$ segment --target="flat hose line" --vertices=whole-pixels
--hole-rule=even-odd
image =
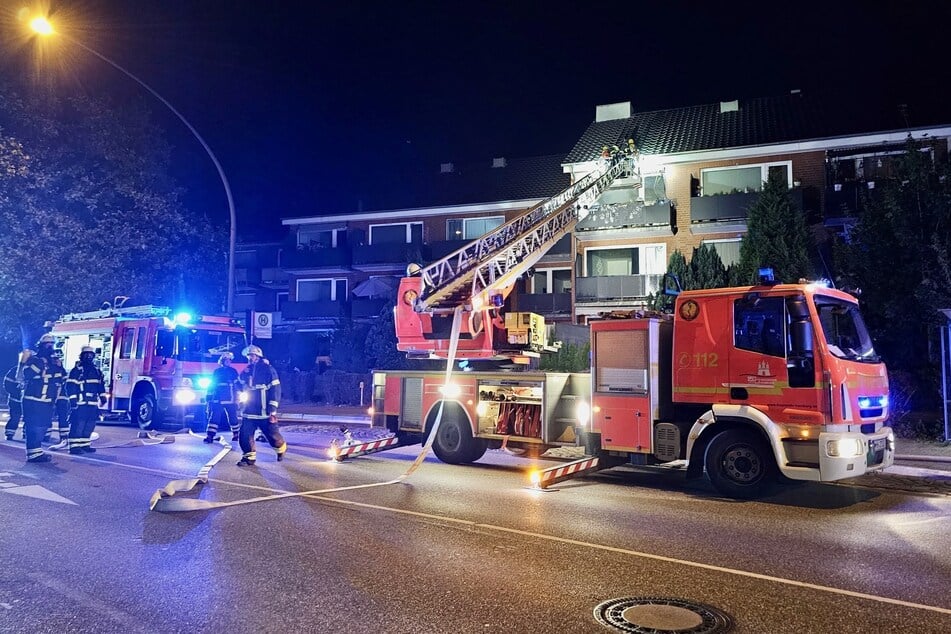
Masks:
[[[180,493],[187,493],[202,487],[208,480],[208,474],[212,468],[231,451],[231,447],[222,439],[218,441],[225,447],[203,466],[195,478],[172,480],[164,487],[155,491],[150,500],[149,510],[160,512],[186,512],[204,510],[210,510],[287,498],[300,497],[343,491],[372,488],[390,485],[405,481],[419,468],[427,456],[436,436],[443,415],[444,401],[441,400],[434,422],[426,441],[412,464],[398,477],[387,481],[340,487],[297,492],[290,492],[228,502],[215,502],[192,498],[176,497]],[[444,383],[448,385],[451,378],[461,327],[462,308],[458,306],[454,313]]]

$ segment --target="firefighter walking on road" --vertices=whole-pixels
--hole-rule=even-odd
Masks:
[[[64,448],[67,446],[69,431],[69,425],[70,407],[69,398],[64,384],[63,388],[61,388],[54,404],[54,418],[51,422],[51,426],[47,431],[46,437],[50,437],[53,431],[57,432],[59,444],[51,447],[51,449]],[[51,359],[54,366],[63,369],[64,374],[66,372],[63,365],[61,352],[53,352]]]
[[[54,411],[54,403],[66,377],[62,366],[58,367],[52,363],[53,337],[48,334],[42,336],[37,345],[37,351],[26,363],[23,369],[23,411],[27,461],[37,463],[50,461],[51,457],[42,450],[42,441],[51,423]]]
[[[105,383],[104,375],[95,364],[95,350],[90,346],[84,346],[81,350],[79,363],[71,371],[66,386],[71,409],[69,421],[69,435],[68,442],[70,454],[94,453],[96,450],[91,445],[93,431],[99,419],[99,410],[104,401]]]
[[[238,373],[231,365],[234,355],[230,352],[224,352],[219,359],[219,366],[213,373],[208,392],[209,420],[205,442],[210,443],[214,442],[219,429],[228,428],[232,433],[232,441],[239,439],[239,433],[241,425],[237,415],[237,392],[240,388],[241,384]]]
[[[8,396],[9,417],[5,429],[5,436],[7,441],[12,441],[15,433],[19,427],[22,417],[22,370],[24,362],[29,358],[31,351],[25,349],[21,354],[17,364],[10,368],[7,372],[4,378],[4,388]]]
[[[237,466],[253,466],[256,461],[255,431],[260,429],[270,446],[276,449],[278,462],[282,460],[287,448],[287,444],[280,432],[277,424],[277,411],[280,403],[281,387],[277,372],[264,357],[261,348],[252,344],[247,350],[249,364],[240,375],[241,382],[247,396],[242,414],[239,442],[243,455]]]

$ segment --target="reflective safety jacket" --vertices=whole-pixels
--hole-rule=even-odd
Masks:
[[[70,372],[66,385],[66,391],[72,408],[84,405],[95,405],[98,409],[100,402],[100,396],[105,393],[105,383],[103,373],[94,364],[86,365],[78,364]]]
[[[248,365],[240,375],[241,383],[248,397],[245,403],[242,415],[247,418],[258,419],[264,419],[277,412],[279,405],[281,393],[281,385],[276,371],[265,358],[256,363]]]
[[[22,398],[22,388],[17,376],[20,367],[19,365],[15,365],[8,370],[4,378],[4,389],[9,396],[9,400],[16,402],[20,402]]]
[[[32,356],[24,365],[22,370],[24,385],[22,399],[47,403],[53,403],[59,395],[66,376],[64,368],[51,363],[48,357],[37,354]]]
[[[236,395],[236,390],[241,388],[242,384],[237,371],[233,367],[221,365],[213,373],[208,391],[207,399],[209,403],[216,403],[224,405],[233,404],[237,402]]]

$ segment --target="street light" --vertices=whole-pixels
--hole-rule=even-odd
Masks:
[[[208,144],[186,118],[163,97],[141,79],[111,59],[71,37],[54,30],[52,23],[45,17],[39,16],[29,20],[29,26],[34,33],[43,36],[58,35],[72,44],[97,57],[130,78],[153,95],[178,117],[199,142],[215,165],[225,191],[229,209],[230,219],[230,233],[229,242],[226,310],[229,317],[233,314],[234,263],[236,239],[236,213],[232,194],[228,180],[220,163]]]

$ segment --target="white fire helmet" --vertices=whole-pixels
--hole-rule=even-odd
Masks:
[[[258,346],[254,345],[250,345],[246,350],[246,356],[255,355],[261,358],[264,357],[262,349]]]
[[[234,358],[234,354],[231,352],[224,352],[220,357],[218,362],[220,365],[224,365],[226,361],[231,362]]]
[[[81,348],[81,354],[86,353],[90,353],[95,354],[96,352],[94,348],[92,346],[86,345]]]

